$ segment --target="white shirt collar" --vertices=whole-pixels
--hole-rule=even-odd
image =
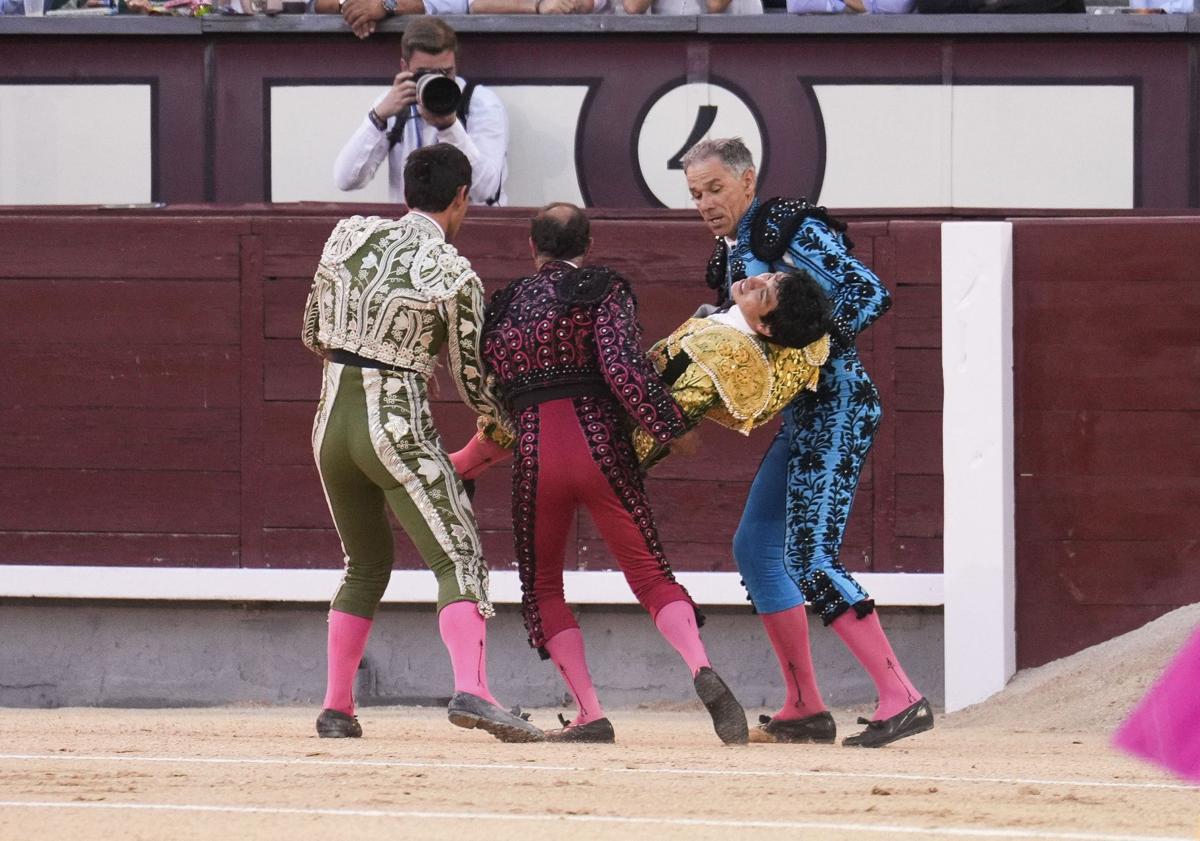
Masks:
[[[707,318],[732,327],[738,330],[754,337],[760,336],[748,323],[741,311],[739,307],[735,304],[727,310],[714,313]]]
[[[421,211],[415,209],[411,209],[409,214],[414,214],[426,219],[436,227],[444,240],[445,238],[445,232],[441,225],[434,219],[427,214]]]

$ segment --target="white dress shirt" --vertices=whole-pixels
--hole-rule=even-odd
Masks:
[[[735,328],[742,332],[752,336],[759,337],[759,335],[748,323],[739,307],[735,303],[729,309],[715,312],[707,316],[707,320],[712,320]]]
[[[372,180],[384,158],[388,159],[389,197],[392,202],[404,203],[404,164],[409,154],[417,148],[441,142],[453,145],[465,154],[472,166],[472,183],[469,195],[472,204],[507,205],[507,197],[504,191],[508,137],[508,118],[499,96],[480,84],[474,88],[467,115],[467,129],[459,119],[447,129],[439,130],[425,123],[418,114],[410,114],[403,130],[402,139],[389,151],[387,135],[395,123],[395,117],[388,118],[385,131],[378,130],[366,115],[336,158],[333,169],[334,181],[339,189],[348,191],[362,188]],[[456,77],[461,89],[466,81]],[[377,105],[386,92],[375,101]]]

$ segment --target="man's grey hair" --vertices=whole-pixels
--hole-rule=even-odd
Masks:
[[[701,140],[685,153],[681,159],[682,168],[685,172],[693,165],[709,158],[715,158],[736,177],[740,177],[746,170],[754,168],[754,161],[751,152],[740,137]]]

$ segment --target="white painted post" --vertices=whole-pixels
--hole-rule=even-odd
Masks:
[[[944,632],[946,708],[950,712],[981,701],[1004,688],[1015,669],[1014,423],[1012,325],[1012,225],[998,222],[959,222],[942,224],[942,306],[944,527]]]

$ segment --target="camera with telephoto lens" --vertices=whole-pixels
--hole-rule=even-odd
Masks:
[[[446,116],[455,112],[462,97],[462,93],[455,79],[436,70],[424,70],[414,73],[412,80],[416,82],[418,102],[430,113],[437,116]]]

